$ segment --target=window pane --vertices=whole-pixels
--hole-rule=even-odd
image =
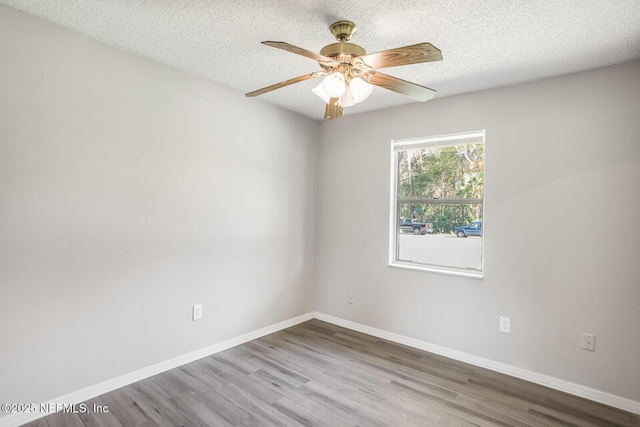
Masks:
[[[397,242],[398,248],[397,261],[417,263],[439,267],[445,267],[479,271],[482,269],[482,204],[401,204],[401,212],[421,213],[413,217],[414,226],[418,224],[424,223],[425,233],[414,233],[403,225],[403,217],[398,228],[398,237]]]
[[[484,187],[484,144],[467,144],[452,146],[414,149],[412,150],[398,151],[398,199],[428,198],[435,199],[482,198]]]
[[[407,203],[399,202],[399,218],[403,219],[410,218],[423,222],[432,224],[433,228],[433,233],[444,234],[454,234],[456,227],[468,225],[473,222],[482,220],[482,204],[478,203],[468,204],[456,203],[458,204],[434,203]]]

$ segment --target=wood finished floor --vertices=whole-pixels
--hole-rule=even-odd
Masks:
[[[87,406],[108,405],[109,413],[68,414],[57,413],[28,424],[29,427],[88,426],[170,426],[509,426],[640,426],[639,416],[504,375],[346,329],[314,319],[122,388],[86,402]]]

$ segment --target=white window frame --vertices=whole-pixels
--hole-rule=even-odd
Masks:
[[[481,253],[480,270],[470,270],[453,267],[447,267],[415,262],[400,260],[398,258],[399,249],[398,242],[399,207],[398,200],[398,152],[403,150],[464,144],[482,142],[485,148],[485,175],[486,173],[486,155],[485,130],[473,131],[416,138],[392,140],[390,160],[391,164],[390,214],[389,243],[389,266],[399,268],[448,274],[482,279],[484,275],[484,248],[486,213],[484,202],[485,198],[483,193],[482,204],[483,220],[483,229]]]

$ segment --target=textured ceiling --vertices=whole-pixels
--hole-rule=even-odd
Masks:
[[[331,22],[343,19],[354,21],[359,27],[351,42],[362,45],[369,53],[429,41],[443,52],[444,61],[385,69],[385,73],[433,88],[438,91],[438,98],[583,70],[640,58],[640,0],[396,0],[342,1],[328,0],[230,1],[206,0],[0,0],[4,4],[72,29],[110,45],[241,91],[247,92],[319,69],[313,60],[259,44],[263,40],[284,41],[317,52],[324,46],[335,41],[327,29]],[[319,120],[324,113],[324,103],[311,92],[318,80],[310,80],[269,93],[256,98]],[[345,110],[344,115],[418,102],[382,88],[377,88],[365,102]]]

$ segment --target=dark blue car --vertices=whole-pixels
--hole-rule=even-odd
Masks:
[[[477,221],[473,222],[467,226],[461,226],[455,228],[455,233],[457,237],[480,236],[482,236],[482,221]]]

